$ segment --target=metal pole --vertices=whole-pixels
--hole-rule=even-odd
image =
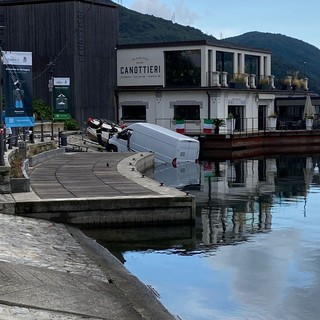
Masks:
[[[51,140],[54,140],[53,125],[54,120],[53,109],[54,108],[53,103],[53,86],[54,82],[53,73],[53,68],[54,64],[55,63],[51,62],[48,64],[50,67],[50,69],[49,74],[50,72],[49,86],[48,84],[50,95],[51,113]]]
[[[44,142],[44,135],[43,128],[44,130],[43,125],[43,120],[41,120],[41,142]]]
[[[3,113],[3,74],[2,76],[3,70],[2,50],[2,48],[0,48],[0,165],[3,166],[5,165],[4,160],[4,132]]]

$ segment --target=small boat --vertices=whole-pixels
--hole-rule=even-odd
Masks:
[[[97,133],[96,131],[99,127],[101,121],[102,123],[101,127],[102,131],[102,143],[107,144],[109,140],[114,134],[122,131],[123,127],[115,124],[110,120],[103,119],[89,118],[87,122],[87,137],[92,141],[98,142]],[[115,132],[110,132],[111,128],[112,130],[112,125],[114,125],[117,131]]]

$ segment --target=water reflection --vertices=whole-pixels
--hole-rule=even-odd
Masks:
[[[96,239],[119,257],[128,269],[145,283],[153,286],[160,294],[160,299],[169,310],[184,320],[229,319],[317,319],[320,313],[320,306],[317,299],[320,293],[319,249],[320,243],[320,222],[319,207],[320,186],[319,171],[320,155],[315,154],[306,156],[286,155],[229,161],[203,162],[196,171],[199,183],[196,189],[185,180],[183,188],[188,188],[197,198],[197,218],[195,226],[128,229],[86,230],[88,234]],[[192,176],[190,181],[195,181]]]
[[[311,184],[319,184],[319,155],[304,157],[292,155],[286,156],[282,155],[277,157],[240,160],[236,161],[202,162],[201,186],[200,190],[193,190],[197,200],[198,215],[201,219],[202,233],[202,242],[207,245],[213,244],[230,243],[241,240],[246,240],[252,233],[270,231],[272,224],[272,218],[271,209],[276,201],[293,201],[297,199],[302,199],[306,200],[307,194]],[[304,215],[308,214],[304,206]]]
[[[217,161],[213,162],[203,161],[200,165],[194,163],[174,168],[170,166],[158,166],[152,177],[168,186],[174,186],[181,189],[188,189],[196,198],[197,203],[196,226],[173,226],[146,228],[111,228],[107,230],[101,229],[89,229],[85,230],[88,235],[96,239],[106,246],[114,248],[118,251],[124,250],[167,249],[179,247],[178,254],[195,254],[212,249],[216,245],[233,244],[250,239],[253,234],[270,231],[272,224],[271,208],[277,203],[283,204],[301,199],[305,202],[311,184],[319,185],[319,171],[320,155],[316,154],[304,157],[292,155],[251,159]],[[304,203],[303,215],[307,215],[306,203]],[[116,255],[123,261],[120,252]]]

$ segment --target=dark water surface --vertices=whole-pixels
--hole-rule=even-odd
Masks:
[[[142,282],[154,288],[159,295],[160,300],[170,312],[184,320],[239,319],[300,319],[320,319],[320,184],[319,173],[320,155],[300,156],[292,155],[233,161],[203,162],[198,169],[180,168],[179,174],[155,174],[155,179],[159,180],[174,176],[180,181],[174,185],[181,187],[189,179],[192,185],[186,188],[197,198],[197,219],[195,227],[186,226],[178,227],[127,229],[85,230],[88,235],[96,239],[120,259],[128,270],[138,277]],[[182,175],[187,174],[190,178]]]

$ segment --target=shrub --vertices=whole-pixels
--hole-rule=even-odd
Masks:
[[[51,120],[52,118],[52,111],[51,107],[47,105],[44,101],[40,99],[35,99],[37,100],[33,100],[32,106],[33,104],[33,110],[37,121],[38,120]]]
[[[225,125],[225,121],[223,119],[215,118],[216,119],[212,119],[213,126],[214,125],[217,127],[223,126]]]
[[[15,178],[19,178],[23,177],[22,169],[23,163],[23,158],[19,155],[15,155],[10,164],[11,166],[11,171],[10,173],[11,177]]]
[[[78,130],[79,130],[79,126],[76,120],[74,119],[69,119],[64,121],[64,129],[67,130],[71,131]]]

